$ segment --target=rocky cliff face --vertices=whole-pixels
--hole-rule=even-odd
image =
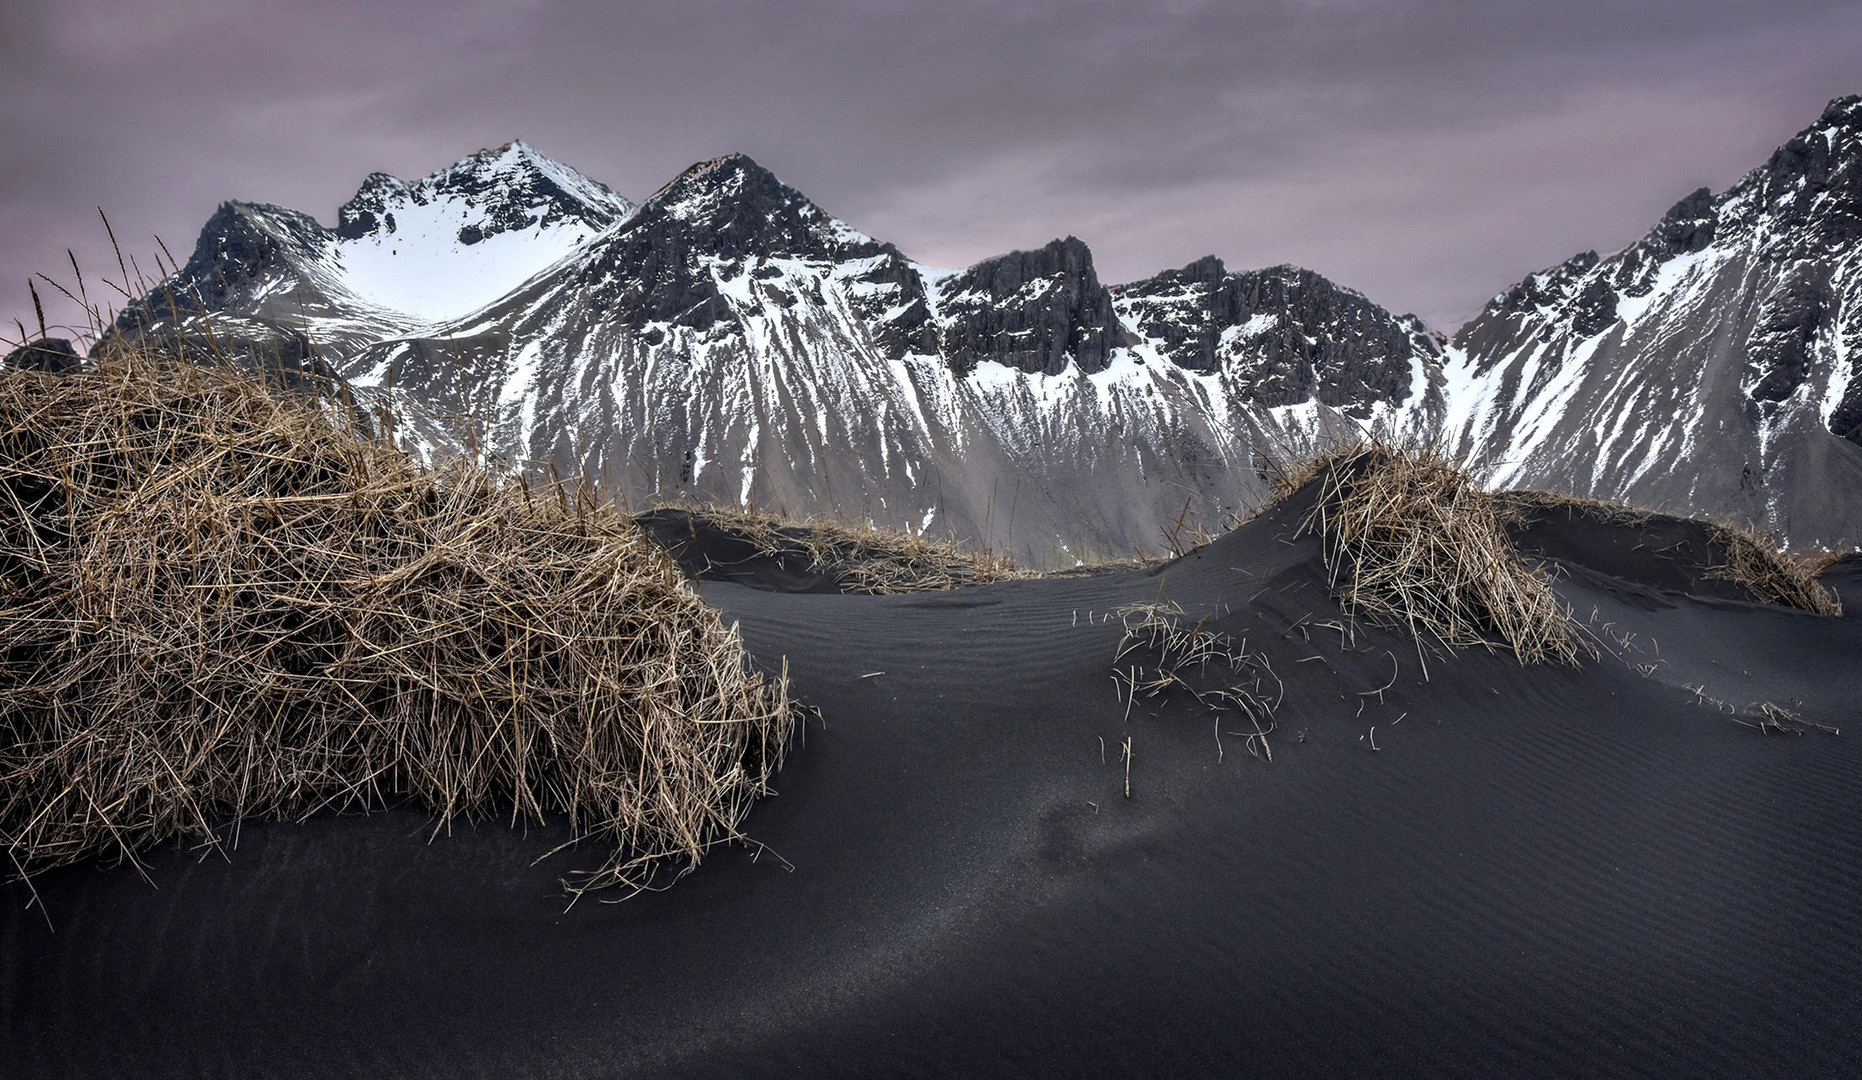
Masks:
[[[1245,374],[1243,396],[1269,409],[1314,399],[1357,420],[1370,420],[1376,403],[1403,404],[1421,390],[1417,359],[1427,371],[1439,361],[1440,348],[1414,316],[1397,318],[1355,291],[1339,287],[1313,272],[1287,265],[1233,274],[1214,256],[1117,290],[1139,333],[1156,342],[1166,358],[1186,369],[1203,373],[1232,371]]]
[[[1862,542],[1862,383],[1855,364],[1862,355],[1862,248],[1862,97],[1833,101],[1822,116],[1724,194],[1697,191],[1676,204],[1638,243],[1605,258],[1586,252],[1498,294],[1457,336],[1448,367],[1451,407],[1447,432],[1459,450],[1494,464],[1498,483],[1625,499],[1639,504],[1757,524],[1803,546]]]
[[[983,261],[941,282],[938,295],[939,351],[955,373],[968,376],[984,360],[1030,374],[1059,375],[1071,364],[1086,374],[1102,372],[1110,366],[1116,349],[1137,342],[1119,321],[1111,292],[1100,284],[1087,245],[1069,236],[1035,251],[1018,251]]]

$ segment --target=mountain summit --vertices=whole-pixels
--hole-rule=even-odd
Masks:
[[[505,233],[579,225],[585,238],[632,212],[632,204],[603,185],[540,154],[527,143],[516,141],[493,150],[483,150],[410,185],[386,173],[372,173],[351,200],[339,208],[336,235],[345,240],[393,236],[408,219],[435,218],[451,229],[455,216],[466,221],[455,230],[454,240],[466,247]]]
[[[342,287],[369,303],[427,322],[458,318],[492,302],[632,212],[634,206],[599,183],[545,157],[523,142],[513,142],[495,150],[481,151],[412,184],[381,173],[371,174],[351,200],[340,207],[334,241],[328,245]]]
[[[379,338],[462,316],[493,302],[633,212],[633,205],[607,188],[519,141],[480,152],[411,184],[384,173],[372,173],[339,212],[334,230],[306,214],[262,203],[226,202],[209,218],[186,265],[142,302],[125,310],[120,325],[124,330],[160,331],[180,315],[211,313],[226,321],[233,336],[267,340],[281,327],[300,332],[335,354]]]

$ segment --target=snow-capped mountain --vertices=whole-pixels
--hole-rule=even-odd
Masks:
[[[339,209],[336,229],[326,229],[308,214],[264,204],[225,202],[209,220],[189,261],[142,304],[126,309],[120,326],[155,332],[170,329],[175,307],[184,315],[203,308],[231,335],[267,345],[283,329],[295,330],[336,356],[389,336],[416,332],[479,309],[570,254],[634,210],[629,201],[519,141],[493,150],[482,151],[411,185],[384,173],[370,174],[354,197]]]
[[[839,221],[741,154],[695,165],[637,206],[521,143],[478,154],[413,184],[375,173],[327,229],[308,216],[274,207],[229,202],[211,219],[182,271],[118,320],[123,333],[191,333],[209,317],[219,339],[265,351],[319,352],[364,400],[395,405],[402,438],[428,451],[471,446],[527,470],[579,474],[632,503],[690,496],[960,535],[1042,566],[1160,548],[1164,528],[1179,519],[1209,524],[1260,501],[1275,465],[1333,433],[1369,427],[1445,440],[1493,468],[1498,485],[1550,488],[1760,524],[1800,546],[1862,540],[1862,248],[1862,99],[1845,98],[1724,195],[1689,195],[1640,241],[1606,259],[1587,252],[1499,294],[1447,347],[1421,323],[1295,266],[1232,272],[1213,256],[1127,285],[1102,284],[1087,245],[1071,237],[957,269],[933,269]]]
[[[1862,542],[1862,186],[1862,97],[1833,101],[1820,118],[1721,196],[1702,189],[1679,202],[1641,240],[1605,259],[1586,251],[1499,294],[1457,334],[1446,368],[1450,386],[1446,433],[1459,450],[1492,462],[1502,486],[1550,488],[1759,525],[1797,545],[1838,546]]]
[[[164,333],[211,312],[221,334],[280,349],[308,338],[363,397],[389,395],[406,411],[400,433],[428,446],[479,446],[524,469],[580,474],[632,502],[689,496],[850,518],[974,539],[1040,566],[1159,548],[1168,522],[1213,523],[1260,500],[1275,459],[1357,421],[1430,431],[1442,417],[1440,346],[1413,317],[1396,318],[1358,294],[1291,266],[1233,274],[1213,257],[1124,287],[1100,283],[1088,247],[1073,237],[957,270],[930,269],[834,218],[740,154],[696,165],[636,207],[516,143],[411,185],[373,175],[330,230],[292,211],[230,203],[210,223],[183,272],[146,311],[124,319],[124,330]],[[380,270],[385,258],[479,274],[470,228],[507,221],[513,205],[523,213],[502,231],[532,243],[524,260],[500,257],[452,307],[492,298],[463,313]]]
[[[578,250],[586,241],[633,211],[633,205],[601,184],[543,156],[523,142],[514,142],[494,151],[484,151],[411,185],[381,172],[370,175],[354,198],[339,210],[333,253],[344,286],[370,303],[431,323],[465,316],[499,298],[535,274]]]

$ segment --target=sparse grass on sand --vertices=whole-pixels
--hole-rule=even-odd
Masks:
[[[1240,714],[1253,730],[1229,733],[1242,736],[1251,754],[1257,745],[1268,761],[1272,760],[1269,738],[1274,729],[1273,712],[1286,690],[1262,654],[1252,653],[1227,634],[1204,629],[1207,618],[1186,628],[1182,606],[1162,601],[1122,607],[1115,611],[1125,629],[1113,661],[1113,680],[1118,694],[1126,705],[1126,720],[1138,696],[1153,699],[1181,690],[1206,707],[1220,714]],[[1261,676],[1273,677],[1279,689],[1274,702],[1267,701]],[[1223,759],[1222,718],[1214,723],[1218,763]],[[1216,670],[1217,682],[1199,689],[1196,683],[1206,678],[1212,665]],[[1125,750],[1127,766],[1132,746],[1127,738]],[[1136,658],[1151,659],[1149,668],[1136,662]],[[1126,795],[1130,796],[1128,767]]]
[[[855,527],[824,519],[792,520],[758,509],[702,504],[667,504],[725,532],[744,538],[767,557],[807,559],[810,570],[834,577],[844,591],[873,594],[947,590],[970,585],[1038,576],[1017,568],[1010,554],[972,551],[955,542],[868,527]]]
[[[326,807],[367,808],[410,797],[436,814],[436,832],[457,816],[566,817],[576,839],[601,845],[603,861],[564,880],[571,894],[614,885],[623,896],[694,865],[711,846],[730,839],[779,766],[797,717],[785,683],[755,673],[739,640],[626,517],[563,486],[534,487],[463,464],[433,472],[337,420],[340,410],[227,371],[127,354],[78,374],[0,373],[0,842],[19,873],[100,857],[125,858],[173,836],[221,840],[229,823],[251,816],[305,816]]]
[[[1784,552],[1773,538],[1751,527],[1742,527],[1696,518],[1706,542],[1723,561],[1707,572],[1709,576],[1734,582],[1746,590],[1754,600],[1826,615],[1841,615],[1841,605],[1836,596],[1816,579],[1819,572],[1841,557],[1841,552],[1817,552],[1803,557]],[[1655,514],[1621,503],[1540,491],[1503,492],[1499,497],[1513,512],[1554,509],[1582,513],[1600,522],[1633,525],[1651,520]]]

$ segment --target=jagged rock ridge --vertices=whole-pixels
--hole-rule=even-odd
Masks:
[[[193,257],[165,290],[185,299],[172,306],[157,296],[122,324],[135,332],[171,331],[207,314],[254,342],[314,339],[361,397],[403,406],[400,433],[431,449],[477,445],[522,468],[582,474],[637,504],[653,497],[747,500],[799,514],[828,513],[966,537],[1042,565],[1159,547],[1162,526],[1183,514],[1208,523],[1259,500],[1270,472],[1259,448],[1294,448],[1360,420],[1426,428],[1441,415],[1439,349],[1413,318],[1396,319],[1361,296],[1294,267],[1230,275],[1214,259],[1209,298],[1183,292],[1180,271],[1121,287],[1100,283],[1087,245],[1071,237],[953,271],[931,269],[839,221],[742,154],[697,164],[635,207],[525,148],[482,153],[412,185],[377,173],[341,211],[335,230],[280,208],[230,203],[209,224]],[[525,222],[478,239],[565,226],[582,231],[569,254],[467,313],[425,322],[383,300],[392,286],[361,287],[353,265],[357,243],[375,254],[409,242],[409,219],[448,199],[465,201],[470,222],[507,223],[509,206],[525,208]],[[1192,357],[1169,320],[1178,310],[1220,346]],[[474,245],[428,228],[421,235],[453,258]]]

